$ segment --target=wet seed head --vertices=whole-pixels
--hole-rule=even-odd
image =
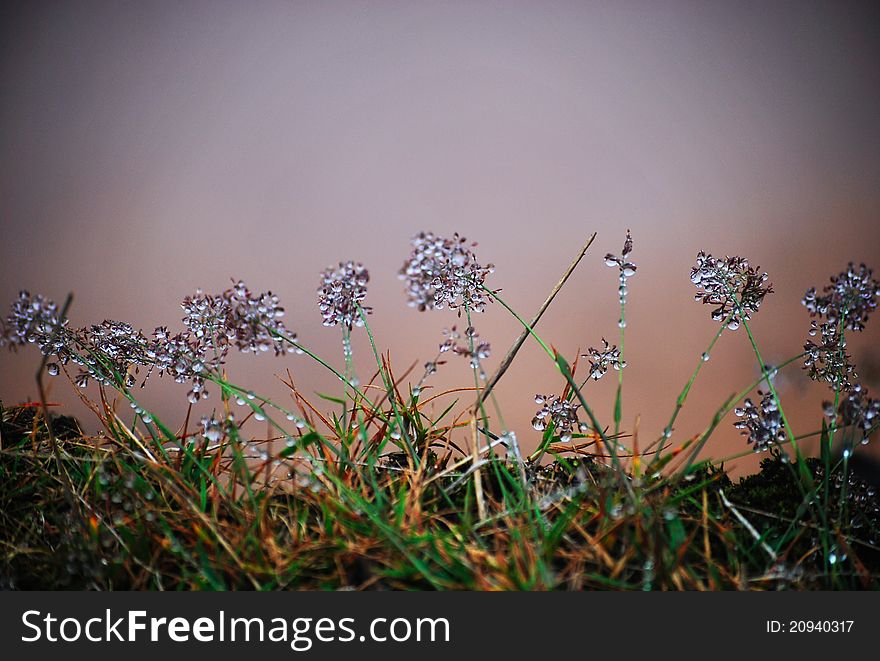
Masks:
[[[841,399],[836,412],[831,402],[823,402],[823,410],[826,417],[841,427],[852,427],[860,436],[859,441],[863,444],[868,442],[869,437],[880,423],[880,400],[871,399],[868,395],[868,389],[858,383],[852,385],[846,396]]]
[[[745,399],[742,406],[734,409],[734,413],[741,419],[734,423],[734,427],[741,430],[742,435],[747,436],[747,443],[753,444],[756,452],[765,451],[784,441],[786,436],[784,421],[774,398],[771,393],[764,394],[759,391],[758,393],[761,397],[760,403],[756,406],[750,398]]]
[[[618,371],[626,367],[626,362],[621,359],[620,351],[616,345],[611,345],[602,337],[602,347],[598,349],[590,347],[587,353],[582,355],[590,360],[590,378],[597,380],[604,376],[609,367]]]
[[[537,412],[532,421],[532,427],[538,431],[545,431],[551,422],[561,443],[571,441],[574,430],[584,434],[589,427],[578,419],[577,410],[580,406],[556,395],[535,395],[535,402],[543,407]]]
[[[850,262],[846,270],[830,278],[830,283],[824,287],[821,296],[814,287],[806,292],[802,302],[812,317],[818,317],[836,326],[841,319],[846,330],[861,331],[865,326],[871,313],[876,309],[878,296],[880,296],[880,282],[874,279],[872,270],[862,263],[857,268]]]
[[[343,325],[350,330],[355,326],[363,326],[363,320],[358,308],[363,309],[365,314],[371,313],[371,308],[361,305],[367,293],[367,287],[370,277],[366,268],[360,263],[349,261],[340,263],[336,267],[330,266],[321,273],[321,285],[318,290],[318,305],[325,326]]]
[[[834,391],[850,389],[850,378],[857,376],[850,361],[850,355],[846,353],[846,342],[838,322],[823,322],[819,325],[813,320],[808,334],[812,337],[819,337],[818,342],[810,339],[804,344],[804,368],[812,380],[827,382]]]
[[[421,232],[411,239],[412,251],[399,271],[399,276],[406,284],[406,292],[409,305],[422,311],[447,307],[458,310],[464,308],[474,312],[483,312],[488,299],[483,289],[486,276],[494,271],[492,263],[484,266],[479,263],[473,251],[475,243],[469,244],[465,238],[456,233],[452,238],[443,238],[431,232]]]
[[[714,307],[711,313],[712,320],[727,324],[728,329],[737,330],[742,321],[747,321],[758,310],[766,295],[773,292],[772,287],[767,281],[769,276],[750,266],[748,260],[739,256],[720,258],[715,258],[710,254],[700,251],[697,256],[695,265],[691,271],[691,280],[698,290],[694,300]]]

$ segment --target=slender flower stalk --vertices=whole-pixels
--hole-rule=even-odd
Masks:
[[[369,273],[363,265],[350,260],[326,268],[321,274],[318,292],[318,306],[323,319],[323,325],[329,327],[339,325],[342,330],[342,342],[345,367],[345,382],[358,385],[358,379],[355,372],[351,339],[351,332],[354,327],[364,325],[358,310],[363,310],[364,315],[371,313],[372,308],[361,305],[367,294],[367,285],[370,278]],[[348,409],[346,401],[343,408],[342,423],[344,428],[348,429]]]
[[[743,325],[745,328],[751,345],[766,381],[767,387],[774,401],[789,441],[794,449],[802,471],[806,470],[803,465],[801,452],[783,408],[781,401],[767,365],[764,360],[759,349],[755,338],[747,321],[743,318]]]
[[[673,412],[659,439],[649,447],[660,446],[658,452],[662,452],[662,444],[672,436],[675,422],[699,374],[725,329],[736,330],[757,311],[767,294],[772,293],[772,285],[765,284],[769,275],[760,272],[758,268],[752,268],[747,259],[738,256],[717,258],[701,250],[697,255],[696,264],[691,271],[691,280],[698,290],[695,300],[704,304],[715,306],[711,314],[712,319],[721,323],[720,327],[701,356],[692,374],[677,398]]]
[[[398,405],[394,385],[378,352],[371,328],[366,318],[367,313],[361,309],[359,313],[368,336],[370,344],[390,402],[392,406],[394,420],[401,435],[407,450],[417,468],[421,463],[408,429]],[[382,414],[381,419],[391,426],[389,421]]]
[[[843,393],[857,389],[855,397],[859,397],[861,386],[851,384],[849,378],[856,376],[845,350],[847,330],[858,332],[863,330],[870,316],[877,307],[877,302],[880,297],[880,283],[873,278],[873,271],[863,263],[857,268],[850,262],[846,269],[832,278],[819,295],[815,287],[808,289],[802,300],[810,315],[820,320],[819,324],[813,320],[809,335],[814,336],[821,331],[821,343],[817,345],[810,340],[806,343],[807,358],[804,366],[813,380],[828,382],[834,393],[833,411],[840,410]],[[849,459],[851,448],[847,446],[844,450],[843,476],[841,497],[844,503]],[[838,417],[836,414],[831,420],[828,436],[826,455],[830,453],[838,426]],[[843,402],[852,401],[852,394]]]
[[[670,438],[674,429],[674,424],[700,372],[705,364],[708,360],[716,344],[727,327],[727,323],[722,323],[705,350],[701,355],[695,368],[676,400],[675,406],[672,414],[668,422],[664,428],[661,437],[655,442],[662,447],[662,443]]]
[[[800,448],[783,408],[781,400],[772,379],[769,375],[768,366],[764,361],[750,326],[740,306],[736,305],[739,311],[751,345],[765,378],[782,426],[795,453],[797,468],[797,476],[792,472],[794,478],[799,475],[800,479],[795,479],[805,504],[810,505],[817,511],[825,530],[827,530],[827,516],[824,508],[815,505],[812,500],[816,487],[813,477],[810,473],[803,458]],[[823,550],[827,558],[829,551],[829,541],[827,535],[822,535]],[[791,466],[786,461],[786,465]]]
[[[633,248],[633,243],[630,231],[628,228],[620,256],[609,253],[605,257],[606,266],[619,268],[619,284],[618,288],[620,309],[618,325],[619,329],[619,348],[616,358],[616,366],[626,366],[623,360],[625,341],[625,330],[627,325],[626,314],[626,302],[628,290],[627,280],[634,275],[637,269],[636,265],[628,260]],[[613,418],[615,427],[615,437],[619,432],[622,415],[622,402],[623,370],[618,367],[618,384],[615,399]]]

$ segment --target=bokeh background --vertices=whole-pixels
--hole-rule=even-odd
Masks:
[[[769,272],[775,289],[752,324],[768,362],[799,352],[809,323],[799,298],[852,260],[880,267],[880,86],[880,4],[844,2],[29,2],[4,2],[0,27],[0,300],[11,301],[21,287],[62,300],[74,291],[73,324],[119,319],[150,331],[158,324],[179,325],[179,299],[199,287],[219,292],[234,277],[279,294],[302,341],[341,365],[340,332],[322,327],[315,303],[319,270],[338,259],[361,259],[370,269],[373,330],[400,372],[434,356],[443,328],[458,321],[449,310],[423,314],[406,307],[396,272],[408,251],[408,238],[420,229],[462,234],[479,242],[478,255],[498,267],[491,281],[524,316],[533,313],[590,232],[599,232],[595,245],[541,323],[540,332],[567,356],[616,335],[616,275],[602,263],[605,252],[620,250],[626,228],[632,228],[638,272],[630,282],[623,422],[648,442],[661,431],[678,393],[716,328],[706,308],[694,302],[688,271],[698,250],[747,256]],[[677,424],[675,441],[701,431],[721,401],[758,374],[744,331],[722,338]],[[535,445],[533,395],[560,391],[562,381],[544,355],[529,342],[496,392],[524,446]],[[303,392],[339,392],[340,384],[303,357],[233,359],[235,379],[283,398],[277,375],[289,369]],[[818,429],[825,389],[806,380],[796,365],[778,382],[796,433]],[[36,350],[0,355],[0,397],[5,405],[35,398]],[[486,368],[493,370],[520,328],[496,305],[475,322],[495,351]],[[865,383],[878,388],[880,318],[849,345]],[[173,424],[186,412],[185,387],[154,379],[142,399]],[[706,450],[714,458],[736,453],[745,444],[727,421]],[[54,380],[51,399],[98,429],[65,381]],[[587,394],[602,419],[611,421],[612,376],[588,387]],[[469,384],[472,378],[464,361],[451,359],[432,382],[439,387]],[[354,353],[361,376],[369,376],[372,360],[364,333],[357,332]],[[756,466],[751,456],[734,464],[740,473]]]

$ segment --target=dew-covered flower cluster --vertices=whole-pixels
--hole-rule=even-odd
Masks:
[[[637,269],[636,265],[628,259],[633,247],[633,243],[630,230],[627,230],[623,247],[620,255],[615,255],[611,253],[606,254],[605,259],[606,266],[619,268],[619,285],[618,290],[621,309],[625,304],[628,291],[627,282],[628,278],[633,276]],[[621,314],[619,324],[621,328],[625,327],[626,323],[625,317]]]
[[[573,431],[576,430],[581,433],[586,432],[589,428],[587,424],[580,421],[577,414],[579,405],[556,395],[543,395],[537,394],[535,398],[535,403],[541,405],[541,409],[537,412],[532,421],[532,426],[539,431],[544,431],[551,422],[555,431],[558,435],[561,442],[569,442],[572,438]]]
[[[804,345],[804,367],[812,380],[827,382],[833,390],[847,390],[850,386],[849,377],[855,376],[854,367],[850,362],[850,356],[845,352],[846,342],[842,335],[840,327],[836,322],[824,322],[818,325],[814,320],[808,333],[812,337],[819,336],[819,341],[808,340]]]
[[[215,346],[212,340],[213,336],[204,335],[200,338],[188,331],[171,335],[165,327],[159,327],[154,332],[148,352],[151,359],[150,365],[161,375],[167,375],[178,383],[189,383],[190,389],[187,394],[188,401],[193,404],[209,396],[205,385],[205,375],[217,372],[225,361],[228,350],[228,345]]]
[[[599,349],[592,347],[588,348],[588,353],[582,355],[590,360],[590,368],[589,377],[595,380],[599,379],[606,374],[609,367],[617,371],[626,367],[626,362],[622,360],[619,348],[615,345],[610,345],[605,338],[602,338],[603,347]]]
[[[285,337],[293,341],[296,336],[287,329],[281,319],[284,315],[284,308],[280,306],[278,297],[270,291],[264,293],[252,294],[242,281],[238,281],[235,285],[221,294],[225,307],[222,330],[227,338],[235,348],[244,353],[255,353],[273,350],[275,355],[282,355],[286,353]]]
[[[860,331],[864,328],[869,316],[877,308],[877,299],[880,294],[880,283],[872,277],[873,273],[864,263],[857,268],[850,262],[847,269],[836,276],[830,277],[830,284],[825,286],[820,296],[814,287],[807,291],[802,301],[812,317],[819,317],[834,325],[843,319],[843,325],[846,330]]]
[[[462,308],[476,312],[484,312],[487,299],[483,288],[486,276],[494,271],[494,264],[484,266],[479,263],[472,249],[477,244],[469,244],[465,238],[456,233],[452,238],[444,238],[429,232],[421,232],[411,239],[412,252],[399,271],[399,276],[406,284],[406,292],[409,305],[421,311],[446,307],[459,310],[459,315]]]
[[[717,258],[700,250],[697,256],[696,263],[691,272],[691,280],[698,289],[695,300],[715,307],[711,313],[712,319],[726,324],[730,330],[736,330],[743,321],[748,321],[759,308],[766,295],[773,292],[771,285],[767,284],[768,275],[750,266],[748,259],[736,256],[721,258]]]
[[[871,399],[868,395],[868,390],[860,384],[854,384],[840,402],[836,411],[832,402],[823,402],[825,416],[833,421],[839,421],[839,426],[852,427],[861,435],[860,443],[867,444],[870,435],[880,423],[880,400]]]
[[[257,354],[273,350],[276,355],[286,354],[285,338],[294,341],[296,336],[287,329],[281,319],[285,315],[277,296],[269,292],[253,294],[242,281],[236,281],[234,285],[217,296],[207,295],[199,289],[194,296],[186,296],[181,305],[185,315],[182,322],[186,328],[184,332],[171,335],[164,326],[156,329],[148,352],[153,366],[162,374],[167,374],[179,383],[189,382],[191,387],[187,395],[189,402],[194,403],[209,396],[205,386],[205,375],[218,373],[231,347],[243,353]]]
[[[60,320],[60,310],[56,303],[40,295],[32,296],[28,291],[21,291],[17,299],[12,303],[10,312],[4,321],[0,322],[0,347],[6,346],[13,349],[26,344],[37,344],[44,353],[54,354],[56,336],[67,324],[67,319]]]
[[[346,327],[350,330],[355,326],[363,326],[363,321],[358,308],[363,309],[365,314],[371,313],[371,308],[361,305],[366,295],[370,276],[363,264],[350,261],[326,268],[321,275],[321,282],[318,292],[318,304],[325,326],[334,326],[338,324]]]
[[[756,452],[765,451],[785,440],[786,433],[784,421],[772,393],[759,393],[762,397],[758,405],[754,404],[750,398],[744,399],[743,406],[735,409],[735,414],[742,419],[733,424],[743,435],[748,437],[748,443],[753,444]]]

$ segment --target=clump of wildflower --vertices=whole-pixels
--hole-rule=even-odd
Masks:
[[[610,267],[617,267],[619,270],[619,299],[622,310],[625,305],[628,291],[627,280],[634,275],[637,269],[636,265],[627,259],[633,248],[633,243],[630,231],[628,228],[622,250],[620,255],[615,255],[611,253],[606,254],[605,259],[606,265]],[[626,323],[625,318],[622,313],[619,322],[621,328],[625,327]]]
[[[611,345],[602,337],[603,348],[599,349],[592,347],[588,348],[588,353],[582,355],[590,360],[590,368],[589,377],[595,380],[599,379],[606,374],[609,366],[618,371],[626,367],[626,362],[622,360],[620,351],[616,345]]]
[[[880,400],[871,399],[868,395],[868,390],[860,384],[853,384],[846,395],[839,403],[836,412],[833,403],[824,401],[823,406],[826,417],[833,421],[840,420],[841,426],[850,426],[857,430],[862,436],[861,443],[866,444],[870,435],[880,422]]]
[[[857,270],[851,262],[846,270],[830,278],[830,284],[825,286],[822,295],[817,294],[816,288],[809,288],[802,301],[812,317],[820,317],[833,324],[843,320],[843,325],[846,330],[860,331],[864,328],[869,316],[877,308],[877,299],[880,294],[880,283],[872,277],[873,272],[862,263]]]
[[[103,385],[133,387],[139,367],[148,368],[147,377],[154,371],[171,376],[178,383],[190,382],[189,401],[195,403],[208,396],[204,386],[207,374],[218,374],[230,348],[256,353],[274,349],[276,354],[285,354],[285,347],[279,335],[294,339],[281,320],[284,312],[272,292],[253,295],[241,281],[218,296],[206,295],[200,291],[182,301],[184,331],[173,335],[164,327],[158,327],[150,339],[127,323],[107,320],[98,325],[72,330],[68,328],[66,320],[60,320],[57,305],[41,296],[31,297],[26,291],[20,294],[3,326],[2,344],[12,348],[27,343],[37,343],[45,355],[56,357],[46,366],[50,375],[59,375],[61,365],[73,362],[82,368],[74,378],[76,386],[85,387],[92,379]]]
[[[856,376],[853,365],[849,362],[850,356],[845,352],[846,342],[837,323],[825,322],[818,324],[813,320],[809,333],[810,336],[820,335],[821,340],[817,343],[809,339],[804,345],[805,354],[804,367],[812,380],[828,382],[833,390],[846,390],[850,387],[849,376]]]
[[[361,305],[366,295],[369,276],[367,269],[360,263],[349,261],[340,263],[337,267],[330,266],[321,273],[321,284],[318,290],[318,303],[325,327],[340,324],[351,330],[353,326],[363,326],[363,320],[359,312],[359,306],[368,315],[372,309]]]
[[[773,292],[771,284],[765,285],[769,275],[759,272],[758,268],[751,267],[747,259],[738,256],[721,258],[717,258],[700,250],[697,256],[696,263],[691,272],[691,280],[699,290],[695,297],[696,301],[715,306],[711,314],[713,320],[725,322],[730,330],[736,330],[742,321],[747,321],[758,310],[766,295]]]
[[[785,424],[772,393],[765,394],[759,391],[758,393],[762,398],[759,404],[755,405],[749,397],[745,399],[742,406],[735,409],[735,414],[742,419],[734,423],[734,427],[741,430],[741,434],[748,437],[748,443],[753,444],[756,452],[765,451],[785,440]]]
[[[543,395],[537,394],[535,398],[535,403],[543,406],[536,414],[532,421],[532,426],[539,431],[544,431],[551,422],[561,442],[571,441],[573,430],[583,433],[589,429],[588,425],[580,421],[577,414],[578,405],[556,395]]]
[[[102,324],[74,330],[69,328],[67,320],[60,318],[60,311],[56,303],[40,295],[32,296],[27,291],[21,291],[3,325],[3,332],[0,346],[7,345],[11,349],[26,344],[37,344],[44,355],[56,358],[46,364],[49,375],[56,376],[60,373],[60,366],[72,362],[83,367],[74,378],[75,383],[84,387],[93,379],[105,385],[111,385],[123,378],[128,387],[134,384],[134,376],[129,373],[129,367],[146,363],[147,338],[126,323],[105,320]]]
[[[468,244],[465,238],[456,233],[451,239],[438,236],[430,232],[421,232],[411,239],[412,252],[399,271],[399,277],[405,281],[408,304],[422,311],[447,307],[458,310],[462,308],[477,312],[484,312],[487,299],[483,288],[486,276],[494,271],[492,263],[484,266],[479,263],[472,249],[476,244]]]
[[[156,328],[148,352],[160,374],[167,373],[178,383],[190,382],[191,388],[187,395],[189,402],[194,403],[209,396],[205,386],[206,375],[219,373],[231,346],[244,353],[259,353],[274,350],[275,355],[286,354],[285,337],[293,341],[296,336],[286,328],[282,320],[284,313],[277,296],[269,292],[253,294],[242,281],[237,281],[232,287],[217,295],[206,295],[200,290],[184,299],[181,306],[185,313],[183,322],[187,330],[172,336],[165,327]]]

